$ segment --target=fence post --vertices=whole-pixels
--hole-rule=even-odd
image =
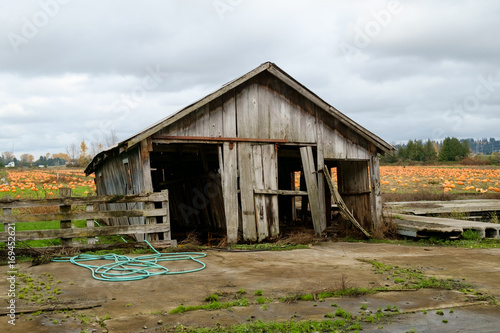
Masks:
[[[11,208],[3,208],[3,216],[10,216],[11,214]],[[8,231],[8,227],[9,223],[4,223],[4,232],[6,232]],[[4,199],[10,199],[10,195],[6,195],[5,197],[4,195]],[[5,246],[7,246],[7,242],[5,242]]]
[[[60,188],[60,197],[63,198],[67,198],[71,197],[71,189],[69,188]],[[72,246],[72,238],[61,238],[61,244],[63,247],[67,247]],[[60,228],[62,229],[71,228],[71,220],[63,220],[65,221],[60,221]],[[70,213],[71,211],[71,205],[61,205],[60,208],[60,212],[63,213]]]
[[[87,228],[94,228],[94,220],[92,219],[87,219],[86,224]],[[87,243],[92,245],[96,243],[96,238],[94,237],[88,237],[87,239]],[[93,212],[94,210],[94,205],[92,204],[88,204],[86,207],[86,211],[89,212]],[[87,197],[91,196],[90,192],[89,194],[88,192]]]
[[[168,231],[164,233],[164,240],[171,240],[170,218],[169,207],[169,199],[168,190],[166,189],[161,191],[161,193],[165,195],[166,199],[162,202],[162,208],[166,209],[166,215],[163,216],[162,220],[163,224],[167,225],[168,227]]]

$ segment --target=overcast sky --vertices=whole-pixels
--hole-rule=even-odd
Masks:
[[[418,139],[441,139],[447,136],[466,138],[500,137],[500,0],[467,1],[453,0],[431,1],[326,1],[216,0],[148,1],[40,0],[36,1],[0,0],[0,152],[13,150],[18,158],[25,152],[35,156],[63,152],[71,143],[98,141],[114,129],[120,141],[208,94],[266,61],[275,63],[326,101],[357,122],[390,143]]]

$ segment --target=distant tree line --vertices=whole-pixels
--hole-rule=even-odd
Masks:
[[[109,147],[117,143],[118,139],[114,130],[111,130],[108,134],[97,138],[88,145],[84,139],[79,144],[73,143],[68,146],[65,153],[52,154],[48,153],[43,156],[40,156],[36,161],[34,156],[30,154],[22,154],[18,160],[13,152],[7,151],[0,153],[0,168],[2,168],[9,165],[9,163],[13,162],[15,167],[36,167],[40,166],[47,167],[56,166],[83,167],[87,166],[95,155],[104,150],[105,147]]]
[[[477,154],[490,155],[500,151],[500,140],[496,140],[495,138],[486,139],[488,138],[476,139],[478,140],[470,138],[464,140],[468,142],[472,154],[476,155]]]
[[[410,140],[405,144],[395,145],[396,151],[392,156],[385,156],[380,160],[384,163],[392,163],[412,161],[419,162],[429,162],[438,161],[443,162],[460,161],[470,156],[472,153],[471,149],[469,145],[469,140],[460,140],[456,138],[447,137],[441,142],[439,142],[428,140],[425,143],[421,140]]]

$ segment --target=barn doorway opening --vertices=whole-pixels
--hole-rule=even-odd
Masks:
[[[170,221],[173,239],[183,239],[189,232],[194,232],[204,238],[213,233],[224,234],[225,230],[224,204],[222,194],[222,188],[219,170],[219,146],[215,144],[190,144],[180,143],[178,144],[162,144],[153,146],[153,150],[150,154],[153,186],[155,192],[167,189],[169,194]]]

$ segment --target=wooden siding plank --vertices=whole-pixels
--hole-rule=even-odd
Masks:
[[[321,224],[321,211],[319,205],[318,187],[317,182],[316,168],[315,168],[313,155],[311,147],[301,147],[300,151],[304,173],[305,180],[308,194],[309,201],[311,209],[311,214],[315,231],[318,236],[320,236],[324,230],[323,226]]]
[[[277,151],[274,145],[269,144],[262,146],[262,160],[264,180],[264,189],[278,190],[278,176]],[[265,206],[267,218],[267,224],[270,237],[279,236],[279,216],[278,195],[264,196],[265,202]]]
[[[269,236],[269,230],[265,196],[259,195],[254,195],[254,200],[257,231],[258,240],[259,242],[265,239]],[[264,188],[264,169],[269,166],[267,164],[264,166],[265,162],[263,161],[262,150],[262,146],[258,145],[254,145],[252,148],[252,162],[254,177],[254,184],[253,188]]]
[[[237,143],[238,155],[238,165],[240,180],[240,192],[241,204],[243,237],[245,241],[257,241],[257,235],[255,211],[254,201],[253,184],[254,183],[252,165],[253,165],[252,158],[252,146],[248,143]]]
[[[229,97],[224,97],[222,108],[223,126],[223,132],[222,137],[237,137],[237,133],[236,128],[237,130],[236,117],[236,101],[234,96]]]
[[[214,137],[219,137],[223,136],[223,120],[222,107],[221,103],[214,104],[216,103],[214,102],[210,103],[210,107],[214,107],[214,109],[210,109],[209,114],[209,136]]]
[[[237,159],[238,156],[237,151],[237,147],[235,144],[230,150],[230,143],[227,142],[223,144],[222,160],[223,158],[223,166],[221,174],[222,178],[222,186],[225,214],[225,220],[227,239],[228,243],[236,243],[238,239],[238,227],[239,223],[238,204],[237,174],[238,170]]]
[[[185,135],[194,136],[212,136],[210,131],[212,123],[211,125],[210,113],[207,105],[201,107],[192,114],[197,116],[192,120],[195,125],[190,128]]]
[[[258,98],[257,117],[258,115],[257,124],[257,137],[260,138],[266,139],[270,138],[270,128],[271,124],[270,120],[271,116],[270,111],[272,103],[274,96],[263,86],[259,85],[257,86],[258,92]]]
[[[257,84],[251,84],[242,90],[240,94],[236,96],[237,100],[237,129],[238,137],[258,138],[258,108],[259,92]]]

